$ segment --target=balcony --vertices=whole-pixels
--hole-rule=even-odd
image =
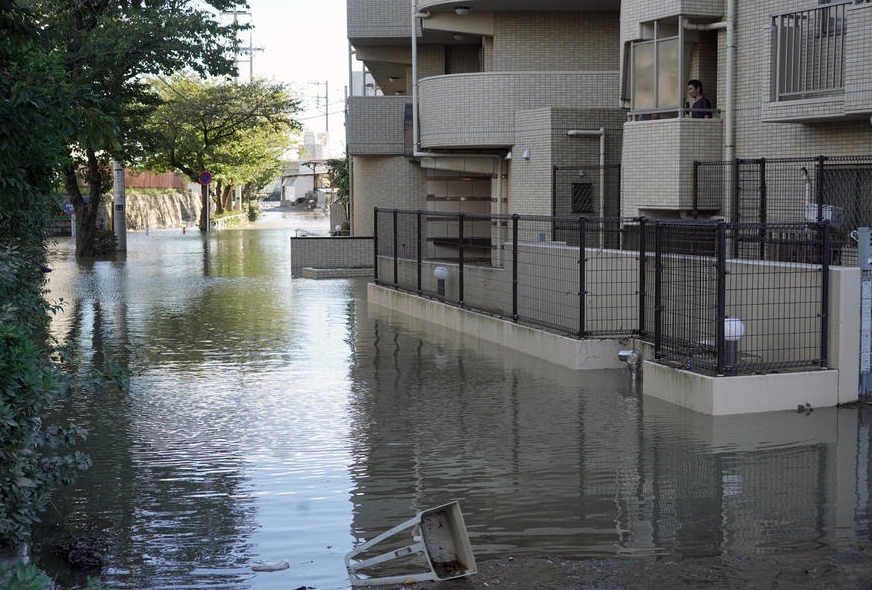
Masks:
[[[716,118],[707,119],[683,117],[669,119],[634,121],[625,124],[624,128],[621,188],[623,196],[622,216],[650,215],[658,216],[670,211],[678,213],[691,211],[693,207],[693,161],[718,161],[722,159],[723,139],[723,121]]]
[[[368,40],[381,40],[394,38],[409,40],[411,31],[410,18],[410,0],[379,0],[368,2],[363,2],[348,0],[347,5],[347,18],[348,28],[347,35],[356,45],[361,44]]]
[[[842,2],[817,6],[808,9],[777,14],[772,17],[771,30],[771,92],[769,102],[763,105],[762,120],[769,122],[814,122],[865,117],[872,113],[872,70],[869,66],[866,33],[872,26],[872,2],[848,0]]]
[[[422,148],[459,147],[474,148],[481,147],[508,146],[514,144],[515,116],[516,111],[549,107],[589,110],[615,108],[615,97],[618,93],[619,73],[610,71],[579,72],[573,71],[524,72],[500,72],[468,73],[429,77],[419,81],[420,140]]]

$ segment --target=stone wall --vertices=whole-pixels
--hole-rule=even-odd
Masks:
[[[140,230],[168,228],[197,225],[201,209],[200,196],[189,191],[157,190],[127,190],[125,198],[126,226],[128,230]],[[107,197],[101,205],[100,217],[108,219],[111,206],[111,197]]]

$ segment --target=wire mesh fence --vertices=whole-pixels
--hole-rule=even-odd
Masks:
[[[826,367],[827,299],[829,265],[834,254],[831,224],[824,222],[780,224],[605,218],[467,214],[375,209],[375,279],[377,283],[580,338],[637,336],[653,342],[657,357],[692,370],[717,374],[732,374],[802,367]]]
[[[856,228],[872,226],[872,156],[821,156],[807,158],[755,159],[741,159],[725,162],[696,162],[694,166],[694,215],[716,212],[728,212],[728,220],[734,223],[793,224],[827,221],[831,226],[833,263],[848,266],[856,265],[856,241],[850,237]]]

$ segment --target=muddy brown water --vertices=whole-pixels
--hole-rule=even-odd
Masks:
[[[327,230],[323,217],[270,212],[253,226],[209,235],[171,230],[129,234],[127,254],[112,261],[76,262],[70,242],[61,239],[51,261],[50,297],[65,299],[65,311],[53,321],[53,334],[72,348],[81,367],[111,359],[130,374],[130,391],[79,396],[65,413],[91,431],[84,448],[95,462],[91,470],[57,496],[35,539],[34,558],[65,586],[83,582],[84,572],[70,572],[51,550],[64,535],[98,536],[108,542],[104,566],[94,571],[109,587],[276,590],[293,588],[348,589],[344,555],[357,545],[431,507],[458,500],[479,568],[474,578],[442,582],[443,587],[648,587],[696,587],[666,583],[669,563],[713,587],[781,583],[810,564],[834,564],[828,584],[849,578],[841,556],[862,556],[870,545],[870,413],[863,407],[711,418],[647,398],[624,371],[574,372],[366,304],[366,280],[309,280],[290,277],[289,240],[297,228]],[[743,565],[760,564],[758,578],[742,578]],[[705,572],[718,572],[720,583],[705,582]],[[256,571],[284,561],[288,569]]]

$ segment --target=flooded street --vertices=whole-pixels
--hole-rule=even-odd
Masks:
[[[290,239],[297,229],[328,231],[325,218],[269,212],[251,227],[210,233],[170,230],[128,234],[128,253],[116,261],[76,262],[69,239],[62,239],[51,259],[50,300],[64,299],[64,311],[53,320],[52,334],[72,349],[81,366],[112,361],[130,374],[129,393],[109,391],[76,398],[68,414],[91,433],[83,449],[92,456],[94,467],[56,497],[34,546],[42,566],[65,585],[82,584],[52,553],[53,544],[66,534],[100,536],[110,543],[101,579],[113,588],[246,589],[349,588],[343,555],[359,544],[433,506],[459,500],[476,559],[661,557],[674,560],[728,556],[733,559],[855,550],[870,547],[870,425],[872,413],[861,407],[720,418],[705,417],[643,396],[625,371],[572,372],[366,303],[366,279],[313,280],[290,277]],[[282,571],[258,572],[254,566],[288,562]]]

